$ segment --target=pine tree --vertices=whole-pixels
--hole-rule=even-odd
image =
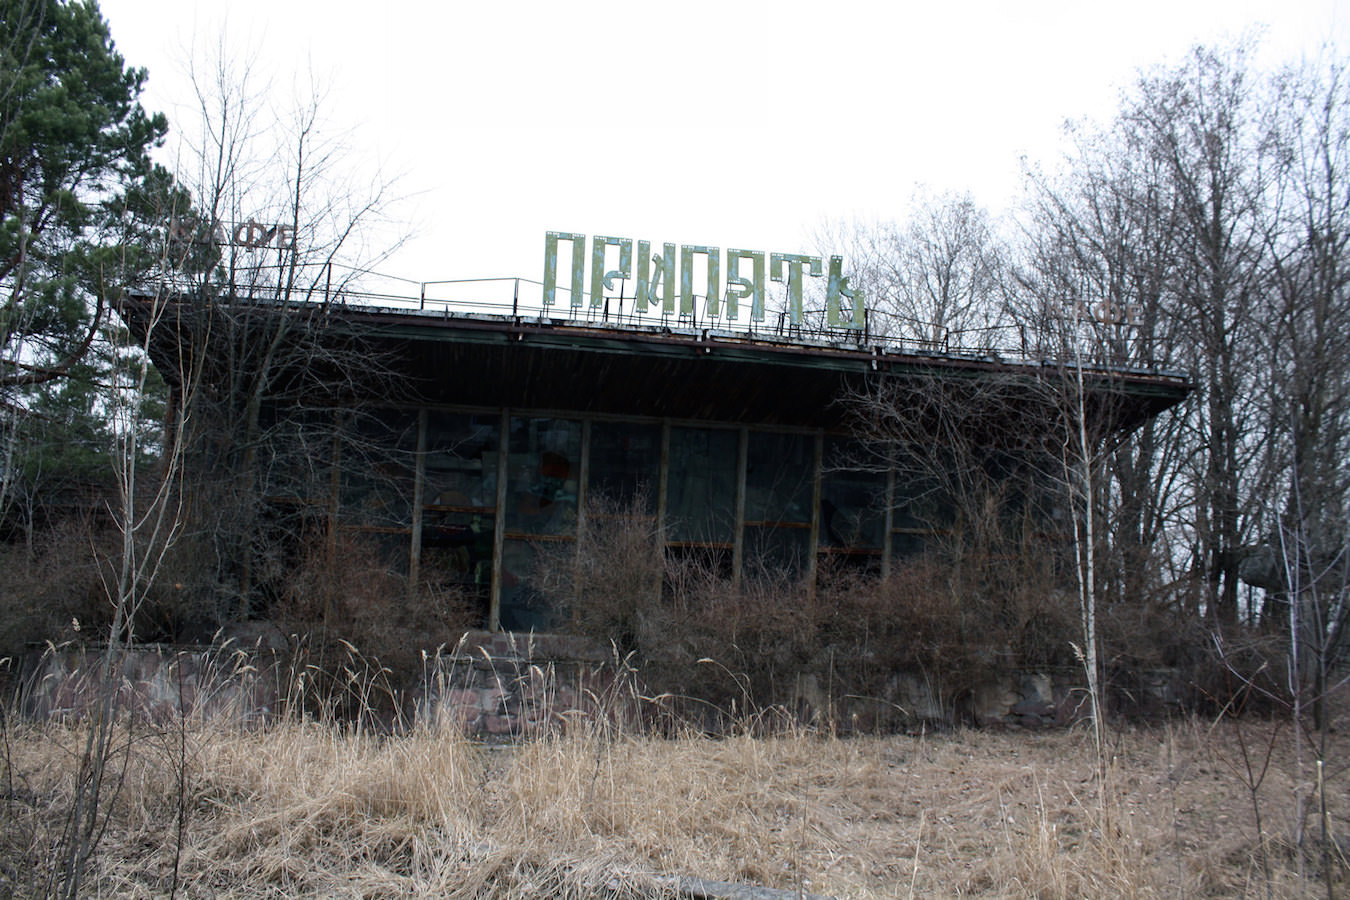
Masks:
[[[138,101],[146,76],[144,69],[128,68],[115,48],[96,3],[53,0],[0,0],[0,403],[11,414],[26,407],[25,392],[39,384],[70,376],[96,339],[106,306],[115,292],[145,273],[161,243],[155,239],[172,196],[173,180],[150,159],[150,152],[168,130],[164,116],[147,114]]]

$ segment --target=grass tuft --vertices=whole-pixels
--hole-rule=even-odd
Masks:
[[[134,896],[412,896],[474,898],[673,896],[676,877],[751,883],[793,892],[860,898],[936,896],[1079,897],[1267,896],[1248,790],[1226,765],[1234,751],[1231,730],[1186,722],[1113,734],[1104,778],[1087,732],[957,731],[906,736],[841,738],[762,720],[721,738],[667,724],[662,737],[641,730],[622,710],[626,688],[618,681],[598,712],[526,742],[502,746],[475,745],[451,727],[415,727],[400,733],[296,715],[253,728],[195,719],[169,723],[120,722],[110,766],[122,781],[89,871],[86,893]],[[73,794],[84,725],[34,722],[5,717],[5,796],[0,810],[0,895],[40,896]],[[1289,761],[1276,755],[1260,798],[1269,812],[1270,896],[1291,897],[1323,892],[1318,848],[1293,845],[1286,819],[1297,789]],[[1326,782],[1327,805],[1338,823],[1350,797],[1343,777]],[[1336,758],[1346,758],[1350,740],[1342,728],[1330,736]],[[1334,888],[1346,888],[1346,864],[1335,854]],[[1248,719],[1248,733],[1275,726]]]

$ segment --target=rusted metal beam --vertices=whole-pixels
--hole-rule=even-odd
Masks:
[[[509,473],[509,442],[510,410],[503,408],[499,422],[498,452],[496,478],[494,527],[493,532],[493,554],[491,564],[490,602],[488,624],[490,632],[500,631],[500,613],[507,495],[507,480]]]

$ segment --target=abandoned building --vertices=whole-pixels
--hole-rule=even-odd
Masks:
[[[478,604],[482,628],[546,632],[559,626],[558,610],[543,598],[533,579],[539,553],[575,542],[584,518],[634,508],[667,554],[700,554],[731,578],[764,563],[810,576],[823,564],[886,573],[923,548],[937,520],[919,513],[919,488],[885,467],[862,463],[846,399],[888,380],[943,383],[1038,378],[1049,363],[1017,362],[930,346],[893,346],[857,327],[784,321],[737,322],[670,311],[638,315],[615,304],[486,311],[416,300],[402,304],[351,297],[303,313],[280,308],[234,320],[243,343],[298,346],[297,334],[321,335],[276,368],[257,412],[258,450],[251,454],[262,494],[278,515],[309,516],[315,527],[376,541],[389,568],[412,584],[456,590]],[[1102,433],[1123,433],[1185,398],[1185,377],[1148,369],[1091,369],[1091,408]],[[151,353],[165,373],[182,367],[186,346],[207,357],[198,377],[209,384],[228,379],[225,353],[207,340],[203,307],[215,304],[221,314],[248,304],[183,296],[161,319]],[[123,318],[144,328],[149,297],[124,304]],[[271,340],[278,315],[298,317],[285,340]]]

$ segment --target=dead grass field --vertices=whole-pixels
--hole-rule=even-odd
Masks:
[[[569,735],[506,748],[475,746],[449,732],[380,737],[313,723],[283,723],[251,732],[212,727],[128,731],[115,758],[123,782],[81,895],[221,897],[511,897],[660,895],[649,876],[671,874],[750,883],[841,897],[1266,897],[1327,896],[1320,854],[1312,849],[1321,821],[1312,754],[1296,759],[1290,730],[1267,722],[1218,723],[1195,720],[1111,733],[1106,779],[1098,779],[1090,731],[963,731],[915,736],[839,739],[799,732],[768,738],[653,738],[577,727]],[[39,891],[70,795],[82,732],[77,727],[19,724],[8,722],[1,895],[28,895]],[[1324,785],[1333,835],[1350,809],[1347,739],[1337,730]],[[1272,873],[1265,878],[1239,735],[1258,765],[1274,734],[1274,756],[1257,795]],[[1293,844],[1301,795],[1309,844],[1301,874]],[[1338,897],[1348,888],[1343,859],[1332,867],[1331,891]]]

